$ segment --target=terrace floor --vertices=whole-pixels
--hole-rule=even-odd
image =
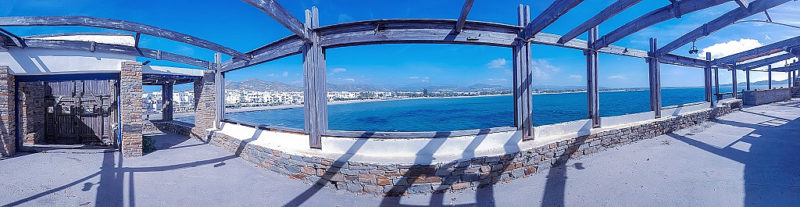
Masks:
[[[256,167],[214,146],[192,139],[171,135],[156,136],[159,150],[140,158],[123,159],[115,152],[61,150],[48,153],[21,154],[16,157],[0,161],[0,205],[47,206],[275,206],[283,205],[330,206],[425,206],[429,205],[534,206],[800,206],[800,98],[787,102],[752,107],[691,128],[572,160],[565,165],[513,182],[466,192],[390,198],[357,195],[325,189],[316,190],[309,185]]]

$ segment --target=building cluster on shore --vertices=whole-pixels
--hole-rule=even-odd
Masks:
[[[189,112],[193,112],[195,110],[194,103],[194,92],[190,90],[185,91],[177,91],[173,92],[173,105],[175,113]],[[148,93],[142,93],[143,107],[145,112],[159,113],[163,110],[162,95],[162,91],[155,91]]]

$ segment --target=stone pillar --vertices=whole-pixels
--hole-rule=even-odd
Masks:
[[[0,157],[9,157],[14,156],[16,149],[16,129],[15,94],[15,83],[14,76],[12,75],[8,66],[0,66],[0,142]]]
[[[205,133],[207,129],[214,128],[214,123],[216,112],[215,105],[216,107],[215,94],[215,75],[214,71],[206,70],[202,78],[194,83],[195,115],[194,124],[195,126],[192,130],[191,137],[201,139],[199,140],[208,141]]]
[[[173,102],[173,84],[171,83],[165,83],[162,87],[162,120],[165,121],[169,121],[173,120],[174,105]]]
[[[132,62],[128,61],[122,63],[120,78],[121,119],[122,133],[122,152],[125,157],[135,157],[142,156],[143,152],[142,141],[143,108],[142,89],[142,64],[138,62]]]

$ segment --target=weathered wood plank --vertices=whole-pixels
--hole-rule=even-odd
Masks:
[[[244,59],[249,59],[249,57],[242,53],[230,48],[199,38],[185,34],[148,25],[133,22],[84,16],[33,16],[29,17],[0,17],[0,26],[82,26],[102,28],[113,29],[134,32],[172,40],[224,53],[236,57]]]
[[[746,0],[735,0],[736,2],[740,7],[741,8],[747,9],[747,8],[751,7],[748,3],[748,1]]]
[[[513,80],[514,86],[513,90],[514,96],[514,100],[515,126],[521,131],[523,140],[530,140],[534,139],[534,132],[532,110],[532,68],[532,56],[531,43],[527,41],[522,41],[518,38],[512,49],[513,53]],[[522,26],[530,21],[530,6],[519,5],[518,10],[518,25]]]
[[[322,149],[321,136],[327,129],[327,96],[325,62],[323,51],[318,33],[312,29],[319,28],[319,17],[317,7],[312,7],[312,10],[306,10],[305,27],[310,31],[309,36],[311,42],[306,43],[303,49],[304,83],[304,103],[305,129],[309,135],[309,147],[317,149]]]
[[[587,31],[592,28],[597,26],[615,15],[636,4],[643,0],[619,0],[607,7],[591,18],[575,28],[571,30],[561,37],[558,41],[558,43],[563,44],[573,39],[579,35]]]
[[[796,55],[789,53],[786,54],[780,55],[750,62],[736,65],[736,69],[747,70],[749,70],[755,68],[762,67],[766,65],[771,64],[778,62],[787,60],[792,58]]]
[[[736,22],[737,21],[782,4],[787,2],[790,0],[759,0],[750,4],[749,8],[747,7],[740,7],[728,12],[713,20],[685,34],[679,38],[667,44],[658,50],[658,55],[664,55],[684,45],[708,35]],[[741,0],[737,0],[737,3],[741,3]]]
[[[219,70],[222,62],[220,53],[214,53],[214,66],[215,72],[214,76],[215,90],[215,116],[214,123],[215,128],[220,129],[221,127],[221,122],[224,118],[225,114],[225,78],[224,73]]]
[[[789,48],[797,46],[800,46],[800,36],[799,36],[784,40],[767,45],[741,52],[735,54],[720,58],[716,59],[711,63],[714,65],[729,64],[763,56],[776,53],[778,52],[785,51]]]
[[[643,15],[640,17],[631,21],[607,34],[600,38],[596,44],[595,42],[595,48],[603,48],[649,26],[696,11],[721,4],[732,0],[683,0],[663,7]]]
[[[592,123],[592,127],[595,128],[601,127],[601,119],[599,111],[600,110],[599,105],[598,66],[598,55],[596,50],[586,50],[585,52],[587,60],[586,62],[587,82],[587,108],[588,117]],[[592,48],[594,44],[598,37],[598,31],[597,27],[593,27],[595,28],[590,29],[587,35],[588,35],[587,47]]]
[[[527,40],[534,37],[538,33],[558,19],[558,18],[583,1],[584,0],[555,0],[551,5],[529,23],[527,21],[521,36],[523,39]]]
[[[786,66],[774,68],[770,68],[772,69],[769,71],[782,72],[788,72],[794,70],[800,69],[800,64],[793,63]]]
[[[292,15],[275,0],[241,0],[257,8],[271,17],[277,21],[296,35],[305,41],[309,41],[308,33],[302,22],[300,21]]]
[[[711,54],[710,52],[706,52],[706,64],[704,68],[704,89],[705,101],[707,102],[711,102],[713,107],[713,97],[712,86],[713,88],[712,79],[712,69],[710,61],[711,61]]]
[[[302,48],[305,43],[304,41],[295,35],[292,35],[259,48],[247,53],[248,54],[252,54],[252,59],[248,61],[239,59],[235,60],[229,60],[222,64],[221,69],[224,73],[233,70],[255,65],[273,60],[292,55],[299,54],[302,52]]]
[[[707,66],[705,65],[711,62],[710,61],[702,60],[699,59],[682,56],[670,54],[665,54],[667,55],[659,56],[658,61],[661,63],[682,66],[699,68],[703,68]]]
[[[111,44],[97,43],[82,41],[58,40],[26,39],[23,40],[24,44],[28,47],[35,48],[56,49],[73,50],[90,51],[93,44],[95,52],[110,53],[122,54],[136,56],[158,59],[200,67],[207,68],[209,67],[209,62],[207,61],[177,54],[144,48],[135,48],[131,46]]]
[[[460,33],[463,29],[466,18],[471,9],[474,2],[474,0],[466,0],[462,7],[460,14],[455,27],[454,31],[456,34]]]
[[[651,111],[655,111],[655,118],[660,118],[662,105],[661,100],[661,89],[660,66],[659,57],[655,54],[657,49],[657,39],[653,38],[650,38],[650,52],[651,56],[648,60],[649,66],[649,79],[650,101]]]

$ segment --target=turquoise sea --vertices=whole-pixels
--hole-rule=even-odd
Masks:
[[[499,96],[472,97],[458,98],[439,98],[402,100],[329,105],[329,129],[340,130],[379,131],[445,131],[509,126],[513,124],[513,108],[512,95]],[[533,116],[535,125],[545,125],[583,119],[587,117],[587,102],[586,93],[564,93],[560,94],[533,94]],[[634,91],[600,92],[600,117],[614,116],[649,111],[649,90]],[[304,128],[303,108],[291,108],[289,109],[227,113],[225,118],[253,123],[296,128]],[[704,101],[703,88],[669,88],[662,90],[663,107]],[[729,92],[731,88],[720,88],[721,92]],[[192,122],[193,117],[178,119]]]

